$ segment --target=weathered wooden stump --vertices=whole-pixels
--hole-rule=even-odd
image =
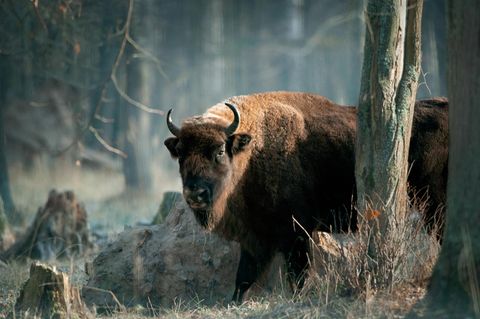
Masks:
[[[161,224],[172,210],[175,209],[175,203],[180,200],[181,200],[182,196],[183,195],[179,192],[169,191],[164,193],[162,201],[158,210],[152,222],[152,224]]]
[[[90,313],[80,297],[79,289],[71,286],[67,275],[55,269],[55,268],[39,262],[33,262],[30,269],[30,276],[24,285],[18,298],[15,305],[15,312],[22,317],[59,318],[87,318],[92,317]]]
[[[3,209],[3,205],[0,199],[0,252],[4,251],[10,247],[14,242],[15,241],[15,237],[9,227],[6,216],[4,213]]]
[[[224,299],[229,300],[234,289],[235,271],[239,256],[238,245],[224,240],[213,234],[208,233],[200,227],[182,197],[178,196],[174,203],[171,212],[163,223],[158,225],[128,228],[102,250],[91,264],[87,265],[88,283],[83,287],[82,296],[87,305],[95,305],[98,311],[105,309],[118,309],[120,303],[128,307],[138,304],[146,306],[161,306],[170,307],[181,300],[188,301],[195,299],[201,300],[205,304],[213,304]]]
[[[82,204],[78,202],[73,192],[69,191],[58,193],[53,189],[49,194],[48,199],[44,207],[39,208],[34,221],[24,234],[8,249],[4,252],[0,254],[0,259],[9,260],[16,258],[23,258],[27,257],[35,259],[46,260],[66,256],[81,255],[87,249],[93,246],[90,242],[87,221],[87,214]]]

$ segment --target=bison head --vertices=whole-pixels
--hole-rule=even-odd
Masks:
[[[199,223],[209,229],[213,228],[216,219],[215,215],[221,214],[225,207],[225,202],[228,196],[228,190],[232,188],[236,168],[236,157],[248,148],[252,137],[247,134],[240,134],[236,132],[240,124],[240,114],[236,106],[229,103],[225,103],[233,113],[233,122],[228,125],[220,121],[205,117],[195,117],[185,122],[181,128],[174,125],[171,118],[171,108],[167,114],[167,125],[171,133],[175,136],[165,140],[165,144],[173,158],[178,160],[183,186],[183,195],[189,206],[193,211]]]

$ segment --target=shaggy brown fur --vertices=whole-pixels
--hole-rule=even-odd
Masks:
[[[312,94],[284,92],[272,92],[244,96],[232,97],[228,101],[237,106],[241,116],[240,125],[233,136],[227,136],[223,131],[233,120],[233,112],[222,103],[212,107],[203,115],[185,120],[177,137],[168,139],[164,142],[174,158],[179,157],[180,171],[184,187],[184,195],[188,197],[190,189],[207,189],[212,203],[206,208],[192,207],[198,221],[205,227],[229,239],[239,241],[242,249],[233,300],[241,301],[245,292],[266,268],[277,250],[285,255],[290,280],[302,284],[303,271],[308,267],[308,237],[314,230],[331,231],[356,230],[356,213],[351,209],[354,196],[354,149],[356,126],[356,108],[336,105],[324,97]],[[435,101],[428,101],[417,105],[415,114],[411,158],[413,165],[411,183],[419,189],[425,190],[429,187],[432,200],[432,208],[444,203],[445,192],[447,153],[447,108],[434,106]]]
[[[445,98],[438,98],[434,99],[417,101],[415,108],[409,154],[409,162],[411,166],[411,170],[409,176],[409,184],[411,193],[411,197],[416,197],[422,199],[427,199],[427,205],[424,216],[428,228],[434,230],[440,240],[443,232],[448,170],[448,100]]]

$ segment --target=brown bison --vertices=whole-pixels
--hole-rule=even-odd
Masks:
[[[355,195],[354,164],[354,149],[356,130],[356,108],[337,105],[325,98],[314,94],[282,92],[266,93],[233,97],[208,109],[205,114],[186,119],[180,128],[172,124],[171,109],[167,116],[167,124],[174,137],[166,139],[165,144],[173,157],[178,159],[183,186],[183,194],[199,223],[207,229],[240,243],[241,251],[233,300],[240,302],[245,292],[265,270],[276,252],[281,252],[286,259],[289,282],[303,285],[303,272],[308,266],[308,236],[315,230],[339,232],[356,229],[356,218],[352,203]],[[427,219],[432,220],[436,208],[445,202],[447,155],[447,113],[446,100],[418,102],[415,112],[410,161],[413,165],[410,180],[418,191],[429,192],[431,203]]]

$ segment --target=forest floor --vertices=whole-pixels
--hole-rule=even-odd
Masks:
[[[98,315],[96,317],[115,318],[148,318],[152,317],[179,318],[361,318],[402,318],[424,294],[426,280],[413,282],[406,280],[392,289],[373,293],[369,291],[354,295],[336,292],[328,285],[342,285],[338,278],[333,281],[320,283],[311,291],[294,296],[284,293],[274,293],[268,296],[251,299],[241,305],[219,305],[211,307],[203,306],[197,301],[179,303],[168,309],[162,309],[137,307],[114,313]],[[11,169],[11,184],[16,203],[24,218],[24,226],[14,230],[21,233],[32,220],[39,206],[44,205],[49,191],[54,188],[59,191],[73,190],[79,199],[84,203],[88,213],[90,228],[101,243],[111,240],[128,225],[147,224],[151,222],[158,208],[164,191],[174,189],[179,185],[165,184],[152,194],[125,193],[123,187],[123,177],[119,172],[100,171],[71,167],[66,170],[43,170],[35,169],[28,171],[17,168]],[[10,262],[6,264],[0,263],[0,319],[12,313],[13,307],[22,285],[28,277],[30,263]],[[85,284],[87,279],[84,269],[85,263],[93,260],[97,251],[88,256],[74,260],[54,260],[49,262],[70,275],[73,285],[80,286]]]
[[[179,303],[171,308],[137,307],[125,310],[95,315],[99,318],[112,318],[135,319],[156,317],[169,318],[403,318],[413,305],[424,296],[425,288],[409,284],[405,284],[391,292],[380,292],[369,298],[363,296],[351,297],[332,294],[327,298],[322,294],[301,295],[296,297],[284,294],[274,294],[260,298],[253,298],[240,305],[228,305],[206,306],[202,305],[197,301]],[[23,284],[28,278],[29,263],[10,263],[4,267],[0,266],[0,318],[4,318],[11,314],[14,308],[15,301]],[[71,261],[53,261],[49,262],[68,274],[72,281],[73,285],[80,287],[86,283],[86,276],[83,269],[85,259]]]

